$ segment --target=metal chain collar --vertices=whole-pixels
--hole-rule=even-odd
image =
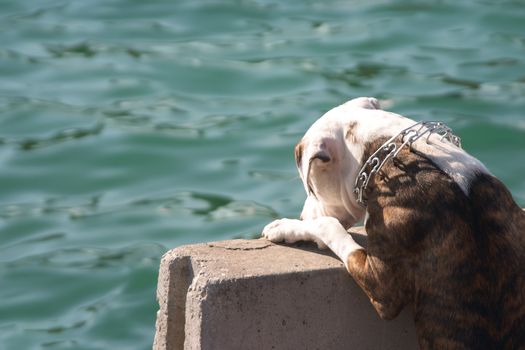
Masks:
[[[403,147],[407,145],[411,147],[413,143],[424,136],[427,137],[426,142],[428,143],[429,139],[432,134],[437,134],[441,136],[441,140],[445,139],[461,149],[461,142],[460,138],[452,133],[452,129],[441,122],[430,121],[428,122],[419,122],[401,131],[392,137],[387,141],[372,154],[363,165],[359,172],[354,185],[354,192],[357,198],[357,202],[365,207],[368,201],[364,197],[364,193],[371,179],[384,165],[390,159],[396,157]],[[396,139],[401,136],[401,144],[398,146]]]

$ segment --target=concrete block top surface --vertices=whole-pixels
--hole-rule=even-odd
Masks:
[[[169,251],[162,257],[157,294],[159,304],[154,349],[348,349],[416,349],[415,331],[409,312],[405,312],[394,322],[381,321],[365,295],[347,272],[343,264],[327,250],[321,251],[312,244],[284,245],[274,244],[264,239],[246,240],[241,239],[182,246]],[[359,228],[350,232],[359,243],[366,245],[364,230]]]
[[[328,250],[318,250],[313,243],[301,243],[293,245],[275,244],[265,239],[248,240],[244,239],[231,240],[182,246],[168,251],[163,257],[163,262],[175,261],[181,258],[190,257],[193,264],[203,273],[208,273],[210,278],[233,278],[281,274],[310,271],[322,269],[344,269],[343,263],[339,260]],[[366,235],[363,228],[354,228],[351,233],[361,244],[366,244]]]
[[[328,252],[324,253],[304,246],[300,248],[277,245],[265,240],[248,240],[238,239],[229,241],[206,243],[180,247],[170,251],[162,258],[169,261],[173,261],[175,257],[191,257],[193,265],[198,265],[200,273],[206,273],[208,277],[220,279],[227,278],[232,279],[271,274],[270,275],[298,272],[298,271],[317,270],[321,268],[343,268],[343,264]]]

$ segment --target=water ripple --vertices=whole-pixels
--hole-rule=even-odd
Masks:
[[[81,127],[65,129],[58,132],[48,137],[39,139],[35,138],[26,139],[17,141],[13,141],[18,144],[19,148],[25,151],[27,151],[45,147],[65,142],[72,140],[76,140],[91,136],[99,135],[103,131],[104,127],[104,123],[98,123],[93,126],[81,128]]]
[[[277,212],[271,208],[267,206],[262,205],[252,201],[236,201],[220,207],[208,213],[208,217],[212,220],[220,220],[243,217],[259,216],[264,217],[272,218],[276,218],[279,216]]]
[[[87,42],[81,42],[76,44],[68,45],[49,45],[45,47],[55,58],[59,58],[70,55],[80,55],[88,58],[94,56],[97,52],[93,45]]]
[[[211,220],[227,219],[253,216],[276,217],[276,212],[271,208],[253,201],[236,200],[231,197],[209,193],[191,192],[180,192],[172,195],[137,199],[124,203],[105,203],[100,195],[91,198],[72,202],[67,199],[50,199],[42,203],[31,203],[9,204],[0,207],[0,218],[9,219],[37,217],[57,214],[61,216],[65,216],[74,221],[134,211],[138,208],[149,208],[153,211],[166,215],[172,213],[177,215],[183,212],[193,215],[202,216]],[[16,244],[27,244],[63,238],[66,234],[58,231],[18,242]],[[269,173],[265,175],[251,175],[255,176],[262,176],[267,179],[280,177],[285,175]]]
[[[39,267],[71,269],[109,269],[116,266],[129,268],[146,263],[149,265],[156,264],[160,256],[165,252],[166,248],[160,244],[150,243],[144,243],[117,249],[91,248],[70,248],[60,249],[44,253],[26,256],[15,260],[3,263],[4,267],[13,269],[39,266]]]

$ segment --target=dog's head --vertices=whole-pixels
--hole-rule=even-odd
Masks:
[[[365,214],[365,208],[358,204],[353,189],[357,174],[362,165],[365,148],[372,141],[380,137],[393,135],[403,128],[411,125],[414,121],[399,115],[380,110],[379,102],[374,98],[361,97],[350,101],[327,112],[311,126],[295,149],[295,157],[298,170],[308,196],[301,214],[301,219],[312,219],[322,216],[329,216],[337,218],[347,229],[363,218]]]

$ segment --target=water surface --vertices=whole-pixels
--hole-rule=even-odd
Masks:
[[[305,196],[294,166],[293,147],[310,124],[328,109],[356,96],[376,96],[387,102],[388,109],[419,120],[444,120],[463,138],[463,146],[487,165],[511,190],[517,202],[525,207],[525,4],[521,1],[249,1],[158,1],[116,0],[102,1],[0,1],[0,349],[148,349],[152,345],[156,309],[155,292],[159,258],[168,249],[182,244],[258,235],[262,227],[277,216],[297,217]]]

